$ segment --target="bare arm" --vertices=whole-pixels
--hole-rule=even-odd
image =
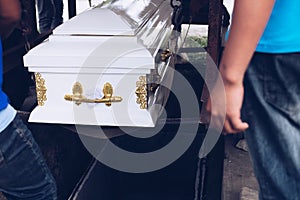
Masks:
[[[274,5],[274,0],[260,0],[256,1],[252,0],[235,0],[233,15],[233,19],[230,34],[221,60],[220,65],[220,72],[224,82],[226,97],[226,115],[224,127],[224,131],[228,133],[236,133],[244,130],[248,128],[248,124],[243,122],[242,121],[240,115],[243,99],[244,92],[243,83],[244,74],[256,48],[258,42],[266,26]]]
[[[257,1],[251,0],[235,0],[231,30],[229,36],[223,56],[221,60],[220,69],[222,74],[225,81],[232,84],[241,83],[245,72],[249,62],[255,50],[257,44],[265,28],[270,15],[274,4],[274,0],[261,0]]]
[[[15,26],[19,21],[21,17],[21,11],[20,4],[19,0],[0,0],[0,35],[2,38],[6,38],[11,32]]]

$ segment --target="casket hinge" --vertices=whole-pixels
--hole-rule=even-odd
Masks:
[[[72,95],[67,93],[64,97],[65,100],[75,102],[76,105],[80,105],[82,103],[103,103],[107,106],[112,106],[110,105],[114,102],[120,102],[122,101],[122,97],[118,96],[113,96],[113,88],[111,84],[106,82],[103,88],[103,94],[104,94],[103,98],[99,99],[89,99],[82,95],[83,93],[83,89],[82,85],[78,82],[76,82],[73,86],[72,92],[74,93]]]
[[[160,55],[161,57],[161,61],[164,62],[172,55],[172,52],[168,49],[164,50]]]
[[[36,90],[38,105],[40,106],[44,106],[45,101],[47,100],[46,93],[47,89],[45,85],[45,81],[42,77],[40,73],[35,73]]]
[[[148,84],[148,88],[150,92],[154,93],[160,84],[161,77],[158,73],[157,68],[149,70],[152,72],[148,75],[147,76],[148,82],[147,86]]]

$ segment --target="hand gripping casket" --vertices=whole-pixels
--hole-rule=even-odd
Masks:
[[[38,105],[32,112],[29,119],[30,122],[93,125],[153,127],[162,110],[168,95],[165,89],[172,81],[172,74],[169,69],[174,65],[172,52],[177,44],[177,40],[171,41],[172,35],[171,19],[172,9],[168,1],[160,0],[119,0],[88,9],[55,29],[48,39],[28,52],[24,57],[24,64],[35,76]]]

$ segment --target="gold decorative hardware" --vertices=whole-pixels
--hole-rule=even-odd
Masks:
[[[35,73],[36,90],[37,96],[38,105],[40,106],[44,106],[44,102],[47,100],[46,93],[47,89],[45,85],[45,81],[42,77],[40,73]]]
[[[136,92],[135,92],[137,96],[137,101],[136,101],[139,105],[140,103],[140,108],[143,109],[147,109],[147,87],[146,76],[140,76],[139,79],[140,80],[136,82],[136,88],[137,86]]]
[[[73,94],[72,95],[68,94],[67,93],[64,97],[65,100],[70,101],[74,101],[76,105],[80,105],[82,103],[105,103],[106,106],[111,106],[112,102],[120,102],[122,101],[122,97],[118,96],[112,96],[113,94],[113,88],[111,84],[109,83],[105,83],[103,90],[104,97],[100,99],[89,99],[82,95],[83,93],[83,89],[82,85],[78,82],[76,82],[73,86],[72,90]]]
[[[172,52],[168,49],[164,50],[161,54],[161,61],[164,62],[172,55]]]

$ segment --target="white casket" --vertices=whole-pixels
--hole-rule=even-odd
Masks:
[[[24,57],[24,64],[30,72],[35,72],[38,105],[32,112],[28,121],[33,122],[90,125],[130,126],[153,127],[163,108],[162,104],[166,101],[168,94],[161,92],[159,85],[164,84],[167,88],[172,81],[172,74],[167,69],[173,66],[173,54],[169,51],[174,51],[173,44],[170,39],[172,34],[171,19],[172,10],[169,1],[159,0],[116,0],[109,3],[89,9],[80,14],[56,28],[48,39],[28,52]]]

